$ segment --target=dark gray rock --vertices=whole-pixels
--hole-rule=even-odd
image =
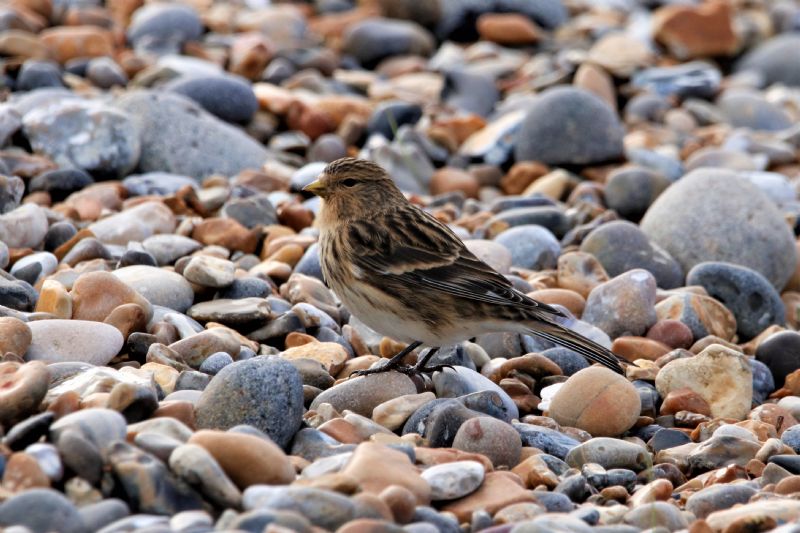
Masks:
[[[797,259],[792,232],[774,203],[752,184],[731,171],[702,168],[691,172],[667,189],[653,204],[643,218],[640,227],[650,239],[671,254],[686,271],[699,263],[707,261],[722,261],[749,267],[765,276],[777,289],[782,288],[795,270]]]
[[[16,89],[20,91],[30,91],[36,89],[50,87],[64,87],[61,70],[57,64],[51,61],[33,60],[31,59],[24,62],[17,77],[16,84]]]
[[[290,363],[274,357],[257,357],[249,360],[236,362],[225,367],[213,378],[202,394],[196,406],[197,424],[199,428],[218,429],[227,429],[239,424],[249,424],[263,431],[281,447],[286,447],[301,425],[303,410],[303,386],[299,373]],[[230,393],[238,390],[237,394]]]
[[[244,226],[250,229],[260,225],[270,225],[278,223],[278,218],[277,211],[267,195],[263,194],[259,194],[243,198],[233,198],[227,201],[220,210],[220,214],[225,217],[234,219]]]
[[[139,50],[161,53],[180,52],[182,45],[188,41],[196,40],[203,34],[203,24],[196,10],[191,5],[164,3],[158,3],[145,5],[134,12],[127,30],[127,39]]]
[[[648,271],[654,276],[659,287],[667,289],[683,286],[683,272],[681,266],[664,250],[650,242],[647,236],[635,224],[625,221],[614,221],[601,225],[588,234],[581,244],[580,251],[591,253],[595,256],[611,276],[616,276],[635,268],[640,268]]]
[[[404,124],[415,124],[422,117],[422,107],[417,104],[394,100],[379,103],[373,112],[367,124],[367,132],[370,134],[378,134],[382,135],[388,139],[394,139],[396,133],[400,126]]]
[[[48,192],[54,202],[63,201],[67,196],[88,186],[94,182],[93,178],[84,170],[77,168],[66,168],[43,172],[31,179],[28,185],[30,191],[44,191]]]
[[[444,102],[463,112],[472,113],[483,116],[487,116],[493,111],[495,104],[499,98],[499,93],[494,80],[488,77],[462,70],[449,70],[444,72],[444,84],[441,97]]]
[[[721,301],[734,315],[736,319],[738,332],[742,340],[752,339],[771,324],[785,325],[785,307],[780,295],[765,277],[752,269],[724,262],[704,262],[696,265],[688,272],[686,280],[687,285],[699,285],[705,288],[709,295]]]
[[[770,336],[758,345],[756,352],[756,359],[766,365],[771,372],[776,386],[783,386],[786,376],[800,367],[800,333],[793,331],[781,331]]]
[[[532,160],[551,165],[571,164],[583,165],[619,159],[623,154],[622,142],[624,130],[619,120],[609,106],[598,97],[584,90],[568,87],[555,87],[542,92],[531,107],[518,134],[515,155],[517,161]]]
[[[609,175],[603,192],[607,206],[615,211],[624,218],[637,221],[641,218],[653,202],[671,183],[668,179],[659,173],[647,168],[632,166],[616,169]]]
[[[343,50],[357,59],[364,67],[371,68],[383,59],[397,55],[419,55],[426,56],[430,55],[436,45],[432,35],[421,26],[413,22],[382,18],[370,18],[351,25],[345,33],[343,43]]]
[[[250,84],[246,81],[234,76],[225,75],[223,76],[213,76],[180,78],[171,82],[165,86],[166,90],[183,95],[193,100],[210,113],[227,122],[238,123],[249,123],[258,109],[258,102]]]
[[[306,518],[314,525],[329,530],[334,530],[355,517],[356,511],[354,503],[346,496],[333,491],[307,487],[273,487],[262,485],[254,485],[245,490],[243,496],[243,505],[246,510],[264,509],[274,511],[282,510],[289,511],[294,511]]]
[[[737,504],[746,503],[757,493],[756,489],[746,484],[738,483],[740,484],[717,484],[700,490],[692,494],[688,499],[686,503],[686,509],[691,512],[699,519],[704,519],[713,512],[730,508]]]

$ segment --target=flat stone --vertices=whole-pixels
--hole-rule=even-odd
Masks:
[[[451,500],[463,497],[477,490],[484,480],[485,470],[482,464],[474,461],[457,461],[429,467],[422,472],[421,476],[431,487],[431,501]]]
[[[192,304],[194,300],[194,292],[190,284],[183,276],[168,270],[145,265],[133,265],[114,270],[112,274],[146,298],[153,305],[166,307],[179,312],[185,312]]]
[[[110,325],[98,322],[79,320],[66,320],[57,319],[36,321],[28,324],[32,334],[32,341],[26,353],[26,360],[40,360],[51,363],[72,361],[83,362],[100,366],[107,364],[122,348],[124,340],[118,329]]]

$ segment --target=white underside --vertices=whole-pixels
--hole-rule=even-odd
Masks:
[[[478,321],[457,320],[453,326],[444,330],[432,331],[423,321],[408,317],[416,316],[415,310],[397,308],[398,304],[392,310],[392,303],[386,301],[386,296],[369,285],[356,281],[352,285],[340,287],[334,290],[348,310],[366,325],[377,332],[400,342],[409,343],[420,341],[427,347],[436,347],[454,344],[485,333],[508,331],[524,332],[528,329],[522,324],[493,320]],[[369,303],[368,299],[363,296],[366,292],[373,301],[387,302],[385,307],[377,308]],[[424,300],[422,305],[437,306],[438,302],[432,299]]]

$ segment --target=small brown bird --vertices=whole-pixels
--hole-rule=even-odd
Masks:
[[[318,179],[303,189],[323,199],[318,217],[321,268],[326,282],[352,314],[376,331],[409,345],[381,367],[359,372],[363,375],[395,369],[408,373],[433,371],[439,368],[426,368],[426,364],[440,346],[452,344],[489,332],[515,332],[534,335],[568,348],[619,373],[623,372],[616,355],[604,347],[557,323],[555,319],[566,316],[558,309],[530,298],[514,288],[510,281],[475,256],[448,227],[409,202],[382,168],[367,160],[344,158],[330,163]],[[401,366],[401,359],[421,345],[430,348],[414,367]]]

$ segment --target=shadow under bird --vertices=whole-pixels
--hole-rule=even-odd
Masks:
[[[408,346],[381,366],[357,372],[362,375],[395,370],[407,373],[431,372],[441,367],[425,367],[439,347],[463,341],[481,334],[493,332],[514,332],[536,336],[573,350],[592,362],[598,363],[618,373],[623,373],[619,357],[604,347],[558,323],[565,316],[560,310],[529,297],[514,288],[509,280],[474,255],[450,228],[408,201],[383,168],[367,160],[344,158],[330,163],[318,179],[303,189],[323,198],[317,221],[320,232],[320,260],[325,281],[349,311],[371,328]],[[413,367],[401,365],[403,358],[421,345],[429,348]]]

